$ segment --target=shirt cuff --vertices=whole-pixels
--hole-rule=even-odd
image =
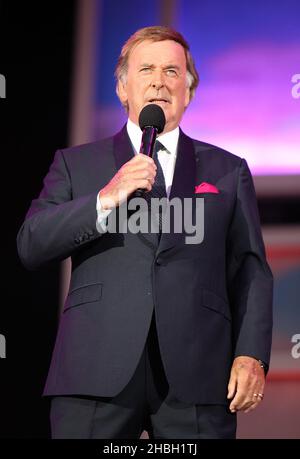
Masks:
[[[98,192],[97,199],[96,208],[97,214],[96,227],[97,231],[101,234],[106,232],[107,230],[107,225],[108,215],[111,213],[112,209],[110,209],[104,210],[102,207],[99,195],[99,193]]]

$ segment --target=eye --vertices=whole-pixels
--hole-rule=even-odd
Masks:
[[[169,76],[176,76],[178,75],[177,71],[173,68],[168,68],[170,69],[166,69],[166,74]]]
[[[140,72],[145,73],[150,73],[151,71],[151,67],[142,67],[140,70]]]

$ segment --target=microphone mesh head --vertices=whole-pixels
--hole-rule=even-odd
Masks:
[[[156,128],[159,135],[164,129],[166,121],[165,117],[164,112],[160,106],[156,104],[147,104],[141,111],[139,117],[139,125],[142,131],[147,127],[152,127]]]

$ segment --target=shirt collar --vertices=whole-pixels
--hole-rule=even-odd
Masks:
[[[179,135],[179,127],[176,127],[175,129],[166,133],[161,135],[157,138],[163,145],[171,155],[176,155],[177,148]],[[128,118],[127,125],[127,131],[136,153],[139,153],[140,147],[142,136],[142,132],[139,126],[134,123]]]

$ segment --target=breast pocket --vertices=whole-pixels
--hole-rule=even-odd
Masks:
[[[211,250],[215,244],[223,244],[223,240],[226,236],[229,222],[231,218],[230,201],[228,197],[225,193],[221,193],[217,194],[213,193],[197,193],[195,199],[202,203],[202,220],[199,216],[198,220],[203,226],[204,230],[203,245],[207,244]],[[201,215],[200,211],[198,215]]]
[[[195,196],[196,199],[202,198],[204,201],[204,205],[205,203],[224,204],[225,201],[226,203],[226,198],[225,194],[221,193],[196,193]]]
[[[68,295],[65,303],[64,312],[74,307],[88,303],[100,301],[102,295],[102,291],[103,283],[95,283],[93,284],[89,284],[77,287],[70,291]]]

